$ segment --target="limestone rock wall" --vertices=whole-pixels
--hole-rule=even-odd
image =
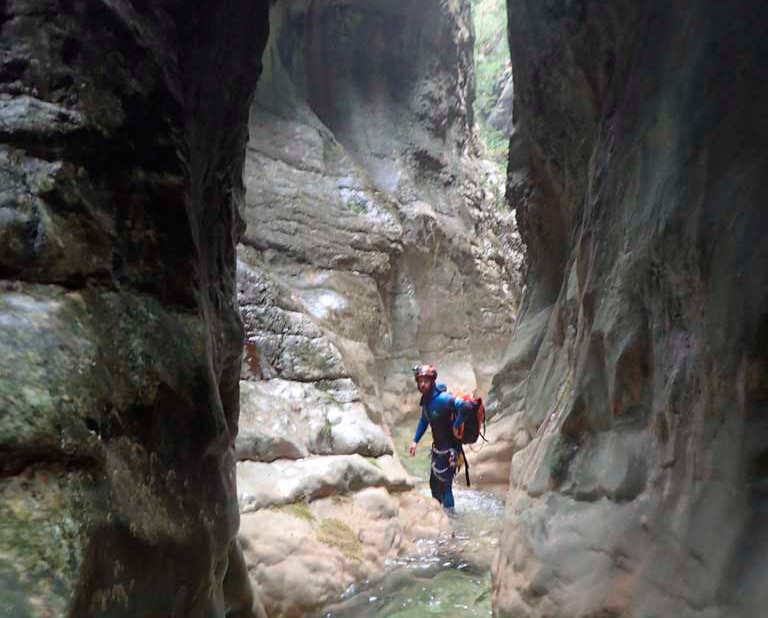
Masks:
[[[422,358],[440,364],[443,377],[453,384],[487,391],[504,347],[500,335],[513,325],[517,291],[515,239],[511,217],[501,200],[501,184],[488,181],[494,169],[478,160],[472,128],[472,34],[468,2],[400,0],[386,3],[357,0],[329,4],[302,1],[278,4],[272,9],[273,35],[265,55],[265,73],[251,113],[251,138],[246,167],[246,231],[240,256],[244,267],[261,271],[293,298],[294,307],[324,332],[335,377],[354,379],[374,420],[397,420],[415,401],[409,367]],[[264,357],[265,327],[255,324],[246,337],[260,350],[261,377],[278,377],[283,370]]]
[[[121,2],[24,0],[0,3],[0,406],[0,614],[10,616],[173,616],[205,617],[258,614],[234,538],[239,520],[234,481],[234,438],[237,432],[238,388],[242,350],[242,328],[235,296],[235,246],[244,226],[237,212],[243,197],[242,171],[248,111],[267,34],[267,2]]]
[[[241,431],[237,441],[239,501],[244,524],[241,536],[247,570],[261,590],[270,616],[299,617],[335,600],[354,583],[381,578],[390,565],[419,551],[418,538],[435,538],[449,531],[448,520],[436,502],[413,491],[415,480],[401,466],[388,431],[408,413],[416,413],[418,398],[410,368],[418,360],[439,364],[441,377],[456,386],[487,390],[503,349],[502,333],[511,329],[518,290],[513,219],[502,198],[503,184],[491,164],[479,161],[472,131],[472,36],[468,2],[347,0],[333,3],[296,0],[276,3],[270,12],[271,34],[264,56],[264,69],[251,110],[245,172],[247,228],[238,251],[238,295],[245,326],[245,350],[241,381]]]
[[[768,16],[764,3],[741,0],[732,3],[509,1],[510,39],[515,77],[515,109],[530,152],[531,184],[515,205],[530,264],[523,313],[493,388],[499,412],[528,433],[513,456],[505,526],[493,578],[496,617],[755,617],[765,612],[768,539],[765,526],[768,437],[768,339],[768,218],[764,207],[768,175],[766,110],[768,91],[763,75],[768,46],[762,30]]]

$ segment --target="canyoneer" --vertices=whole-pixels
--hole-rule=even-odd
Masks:
[[[454,499],[452,491],[452,482],[458,466],[464,463],[460,429],[466,416],[471,412],[472,404],[455,397],[446,392],[445,386],[436,384],[437,372],[433,365],[415,365],[413,370],[418,389],[421,394],[421,414],[413,440],[408,449],[409,456],[415,456],[418,443],[429,425],[432,433],[433,441],[431,456],[431,468],[429,482],[432,495],[444,508],[449,513],[454,513]]]

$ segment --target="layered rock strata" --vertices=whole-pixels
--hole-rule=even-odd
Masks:
[[[517,204],[519,223],[531,263],[524,312],[493,386],[500,413],[515,415],[532,440],[513,456],[505,526],[494,574],[494,609],[496,617],[753,617],[765,613],[768,534],[765,527],[768,438],[768,259],[768,221],[764,206],[768,174],[766,110],[768,91],[763,74],[768,45],[761,29],[768,19],[765,4],[743,0],[727,3],[612,2],[527,2],[509,0],[510,38],[515,76],[515,109],[529,148],[532,177],[529,192]]]
[[[254,616],[258,612],[234,537],[239,523],[234,474],[242,329],[235,294],[235,245],[244,226],[237,212],[243,197],[242,173],[248,111],[267,34],[267,2],[57,2],[27,0],[0,4],[0,434],[0,614],[11,616],[132,616]]]

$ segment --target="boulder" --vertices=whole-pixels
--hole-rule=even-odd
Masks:
[[[303,419],[300,410],[294,407],[295,402],[275,395],[263,386],[271,384],[258,382],[240,381],[240,409],[239,432],[236,441],[237,460],[250,460],[268,462],[278,459],[299,459],[308,455],[306,424]]]
[[[380,467],[375,459],[369,460],[359,455],[330,455],[326,456],[311,456],[297,461],[279,460],[269,463],[242,461],[237,464],[238,492],[241,512],[250,512],[267,507],[329,496],[346,494],[370,487],[385,487],[392,490],[405,490],[412,486],[405,472],[393,466],[391,460],[386,462],[384,468]]]
[[[270,509],[244,514],[241,522],[240,541],[251,577],[263,594],[268,615],[277,618],[288,618],[302,616],[337,600],[347,591],[365,581],[372,582],[383,577],[394,561],[405,560],[419,553],[419,540],[448,538],[450,531],[449,520],[435,501],[414,492],[392,495],[384,488],[367,488],[349,497],[332,497],[305,503],[288,504],[278,509]]]
[[[360,393],[350,379],[321,382],[300,382],[278,379],[262,381],[241,381],[241,411],[240,432],[236,444],[238,458],[266,461],[282,458],[298,459],[309,454],[359,454],[369,457],[376,457],[392,452],[390,440],[381,427],[369,419],[364,405],[359,401]]]

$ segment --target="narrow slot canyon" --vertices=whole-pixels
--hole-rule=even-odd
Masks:
[[[477,618],[760,618],[768,612],[768,192],[767,6],[754,0],[671,2],[659,0],[196,0],[11,0],[0,8],[0,618]],[[451,466],[453,497],[432,498],[441,475],[441,426],[437,401],[470,416],[443,388],[483,397],[486,435],[463,447],[471,481]],[[417,427],[430,427],[415,446]]]
[[[512,331],[520,292],[521,248],[511,210],[504,204],[504,168],[481,155],[483,146],[475,132],[472,103],[475,88],[474,43],[471,4],[401,0],[397,2],[276,3],[270,13],[271,30],[249,119],[249,141],[245,164],[245,231],[238,248],[238,291],[245,328],[245,361],[241,384],[237,477],[241,516],[240,539],[247,568],[270,616],[373,616],[447,611],[457,618],[490,615],[490,566],[498,543],[507,470],[508,462],[490,456],[498,441],[466,449],[475,483],[471,490],[456,488],[456,516],[452,521],[429,495],[431,435],[425,437],[413,462],[405,455],[419,420],[419,396],[410,367],[426,359],[439,367],[439,382],[486,396],[505,349],[504,333]],[[497,14],[496,45],[507,50],[503,2],[492,2]],[[486,492],[496,482],[497,495]]]

